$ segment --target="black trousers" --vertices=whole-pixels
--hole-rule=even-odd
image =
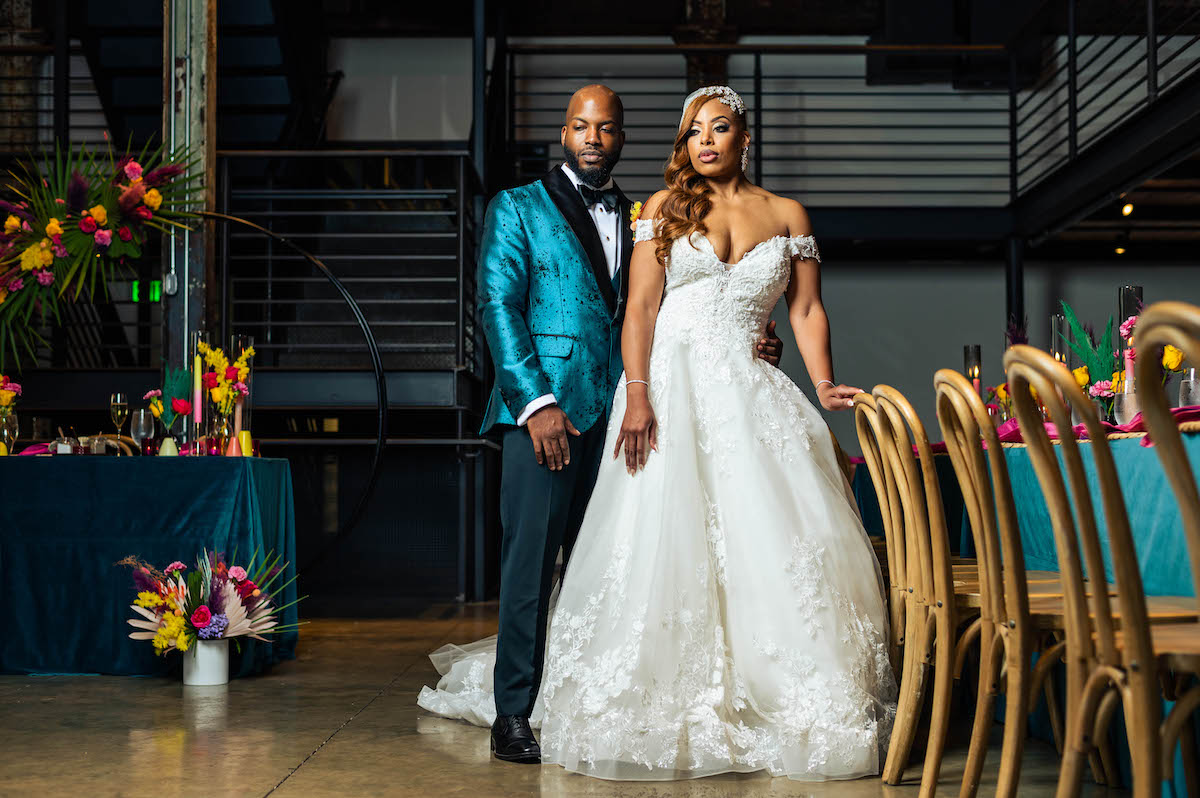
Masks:
[[[530,716],[540,686],[544,656],[549,597],[552,591],[554,565],[561,546],[565,565],[582,521],[603,455],[607,421],[606,413],[579,437],[569,436],[570,464],[556,472],[537,462],[528,430],[514,427],[503,434],[501,497],[502,540],[499,630],[494,678],[494,690],[497,714]]]

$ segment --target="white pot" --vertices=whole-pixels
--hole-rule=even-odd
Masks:
[[[158,452],[158,456],[171,457],[178,456],[178,449],[174,439],[171,437],[167,437],[162,442]]]
[[[197,639],[189,650],[182,653],[183,659],[183,685],[203,686],[227,684],[229,680],[229,638],[212,640]]]

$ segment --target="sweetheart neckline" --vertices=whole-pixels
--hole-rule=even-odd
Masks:
[[[811,236],[803,234],[793,236],[789,236],[778,234],[767,239],[762,240],[747,250],[739,260],[735,263],[730,263],[722,260],[716,255],[715,248],[706,234],[697,231],[693,234],[698,236],[707,243],[711,254],[716,262],[725,267],[727,271],[731,271],[736,268],[750,257],[757,250],[767,244],[775,241],[779,239],[806,238]]]

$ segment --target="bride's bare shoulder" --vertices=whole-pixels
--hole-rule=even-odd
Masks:
[[[648,198],[643,207],[640,214],[640,218],[645,219],[650,219],[657,218],[659,210],[670,193],[668,189],[663,189],[656,192]]]
[[[792,199],[775,195],[771,195],[772,210],[781,223],[787,227],[789,236],[812,235],[812,226],[807,211],[801,203]]]

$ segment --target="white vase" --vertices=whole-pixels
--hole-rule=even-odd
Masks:
[[[183,685],[203,686],[227,684],[229,680],[229,638],[223,638],[214,640],[197,639],[188,651],[183,652]]]
[[[171,457],[178,456],[178,449],[173,437],[166,437],[159,446],[158,456],[167,457]]]

